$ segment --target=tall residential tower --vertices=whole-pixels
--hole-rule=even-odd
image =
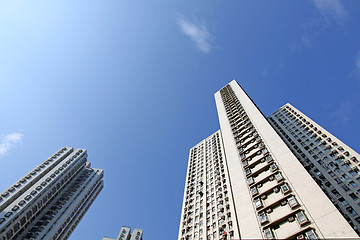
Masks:
[[[99,193],[103,187],[103,170],[99,169],[90,168],[90,164],[87,160],[87,151],[84,149],[74,149],[70,147],[63,147],[58,151],[6,190],[0,194],[0,240],[21,239],[44,239],[49,240],[64,239],[68,238]]]
[[[226,239],[226,237],[238,239],[239,237],[238,219],[236,215],[231,184],[228,172],[229,171],[224,153],[221,131],[218,131],[193,147],[190,151],[186,184],[183,201],[183,207],[181,216],[181,220],[179,232],[179,239],[206,239]]]
[[[221,129],[192,148],[190,152],[178,240],[255,239],[281,239],[294,238],[301,239],[359,237],[289,149],[253,102],[236,82],[232,82],[216,93],[215,97]]]
[[[360,184],[359,165],[360,156],[356,152],[290,104],[286,104],[268,117],[270,123],[278,133],[300,162],[318,184],[323,191],[330,199],[354,229],[359,233],[360,227]]]

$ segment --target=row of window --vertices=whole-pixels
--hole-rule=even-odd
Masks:
[[[53,168],[50,166],[55,166],[57,162],[61,161],[67,155],[61,156],[68,149],[64,147],[50,157],[37,167],[34,169],[23,178],[21,179],[8,189],[2,193],[1,192],[0,198],[0,202],[6,199],[9,199],[12,194],[18,195],[25,191],[32,186],[29,184],[24,186],[22,185],[26,183],[29,181],[36,181],[36,179],[39,179],[52,169]],[[1,205],[0,210],[2,210],[6,208],[10,203],[9,201],[9,203]],[[55,159],[55,162],[51,164],[52,163]],[[21,190],[21,192],[18,191]]]
[[[360,181],[358,166],[354,165],[359,162],[355,156],[350,156],[349,152],[335,142],[330,138],[315,127],[299,115],[292,111],[284,109],[273,116],[281,123],[281,127],[272,117],[269,118],[270,122],[287,144],[317,183],[323,190],[326,195],[333,201],[339,203],[335,205],[354,228],[355,231],[358,231],[354,223],[360,224],[360,218],[355,210],[359,208],[356,201],[360,198],[356,195],[357,182]],[[292,141],[292,138],[286,134],[285,129],[298,141]],[[350,198],[350,202],[345,200],[344,198]],[[357,190],[360,194],[360,188]],[[333,149],[334,146],[338,149]],[[335,183],[335,185],[330,183]]]
[[[316,139],[314,143],[308,139],[304,142],[310,146],[305,145],[303,140],[305,136],[298,140],[303,147],[311,154],[314,159],[318,159],[326,154],[327,156],[323,157],[322,159],[317,161],[326,171],[330,168],[327,166],[333,167],[336,172],[340,173],[339,178],[335,178],[338,183],[342,183],[341,179],[343,178],[347,179],[347,175],[342,174],[342,170],[341,170],[340,166],[344,168],[344,171],[348,171],[350,173],[350,177],[355,179],[360,178],[358,174],[359,170],[357,166],[353,166],[351,171],[345,170],[353,164],[349,160],[345,160],[345,157],[342,155],[337,155],[339,154],[337,150],[330,151],[332,147],[324,140],[320,143],[321,138],[317,138],[313,135],[311,138]],[[344,152],[344,149],[341,145],[338,149],[339,151],[344,153],[345,156],[349,157],[350,155],[348,151]],[[276,122],[275,123],[273,119],[269,119],[280,129],[281,134],[287,136],[284,132]],[[324,152],[320,151],[318,147],[310,148],[309,147],[313,147],[315,143],[318,143],[320,147],[324,150]],[[358,162],[357,158],[354,156],[349,159],[356,164]],[[354,187],[358,186],[352,180],[349,184]],[[305,158],[305,154],[302,154],[301,150],[297,150],[298,153],[300,153],[301,157]],[[326,163],[322,160],[329,160],[330,157],[334,162],[330,161]],[[337,146],[339,145],[333,141],[332,146]],[[329,174],[333,177],[336,175],[330,171]],[[289,146],[292,148],[298,149],[298,146]],[[330,138],[325,139],[329,142],[331,142]],[[328,136],[324,135],[322,136],[325,138]],[[321,175],[318,172],[317,175]],[[312,124],[309,126],[313,127]],[[290,143],[293,145],[295,143]]]
[[[318,133],[322,138],[336,147],[338,146],[338,143],[332,141],[332,139],[325,134],[322,133],[320,129],[319,131],[318,128],[308,121],[307,121],[305,117],[302,116],[288,106],[286,106],[286,108],[281,110],[278,114],[274,114],[283,125],[283,120],[282,122],[281,117],[289,122],[288,118],[289,119],[291,119],[295,124],[296,122],[297,126],[293,126],[293,129],[298,129],[298,128],[302,129],[309,135],[313,134],[313,136],[317,137],[317,136],[314,132]],[[351,156],[349,152],[345,150],[342,146],[339,146],[338,149],[339,151],[344,152],[344,155],[351,158],[354,162],[358,162],[356,156]],[[284,117],[287,116],[287,119]]]

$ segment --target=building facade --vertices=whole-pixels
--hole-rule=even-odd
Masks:
[[[225,158],[221,134],[218,130],[217,132],[208,137],[192,148],[190,151],[183,203],[179,233],[179,239],[227,239],[227,237],[235,238],[239,238],[239,232],[237,220],[235,214],[232,190],[228,173],[227,162]]]
[[[75,228],[103,187],[103,170],[91,168],[89,162],[87,162],[87,151],[84,149],[74,149],[70,147],[63,147],[6,190],[0,194],[0,240],[21,239],[67,239]]]
[[[178,240],[253,239],[282,239],[295,238],[299,239],[334,238],[354,238],[358,237],[356,233],[312,178],[272,127],[260,111],[244,91],[236,82],[234,80],[215,94],[216,103],[220,125],[220,130],[194,147],[190,151]],[[218,159],[208,156],[213,149],[207,151],[207,144],[212,144],[215,135],[215,141]],[[220,182],[219,187],[215,181],[214,171],[219,171],[216,177]]]
[[[105,237],[101,240],[143,240],[143,230],[141,229],[136,228],[134,229],[132,235],[131,232],[131,228],[129,227],[122,227],[117,238],[115,239],[110,238],[106,237]]]
[[[308,117],[290,104],[286,104],[278,110],[269,116],[268,120],[300,162],[318,184],[323,191],[330,199],[345,218],[358,234],[360,229],[360,196],[360,187],[359,162],[360,158],[359,154],[338,139]]]

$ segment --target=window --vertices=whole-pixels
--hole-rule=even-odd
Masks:
[[[275,173],[275,177],[278,182],[279,182],[284,179],[281,173],[280,172],[276,174]]]
[[[14,232],[17,232],[20,228],[20,224],[18,223],[17,222],[14,226]]]
[[[5,215],[5,217],[10,217],[12,214],[12,212],[7,212]]]
[[[260,223],[263,224],[269,221],[269,220],[265,212],[261,213],[260,212],[259,217]]]
[[[291,190],[288,184],[286,183],[280,186],[281,188],[282,193],[285,194],[286,194],[291,191]]]
[[[310,230],[310,231],[305,232],[305,234],[308,240],[309,239],[318,239],[318,237],[314,230]]]
[[[1,194],[4,198],[5,197],[9,196],[9,193],[7,192],[5,192]]]
[[[345,174],[344,173],[341,177],[344,179],[348,179],[349,177]]]
[[[290,196],[292,197],[288,198],[288,203],[291,209],[292,208],[293,208],[299,205],[297,200],[296,200],[295,196]]]
[[[273,163],[272,165],[271,163],[270,169],[271,167],[271,171],[273,171],[273,172],[277,170],[278,168],[277,164]]]
[[[338,178],[333,179],[339,184],[343,182]]]
[[[249,177],[247,180],[249,186],[250,185],[254,183],[254,178],[253,177]]]
[[[38,207],[36,205],[32,208],[32,212],[35,214],[37,211]]]
[[[19,208],[19,206],[15,205],[12,209],[12,211],[17,211]]]
[[[354,181],[350,181],[349,184],[353,187],[357,187],[358,186]]]
[[[32,215],[32,214],[31,210],[27,212],[26,216],[28,220],[29,220]]]
[[[355,177],[359,175],[353,170],[350,170],[349,173],[353,176]]]
[[[11,228],[6,234],[7,238],[10,239],[13,235],[13,231]]]
[[[23,225],[27,222],[26,221],[25,215],[24,217],[20,219],[20,224]]]
[[[271,229],[272,228],[267,228],[265,229],[264,230],[264,235],[266,239],[273,239],[274,237],[273,233]]]
[[[256,186],[255,186],[250,189],[251,191],[251,193],[254,197],[254,195],[258,194],[258,188],[257,190]]]
[[[348,186],[344,185],[342,187],[345,191],[349,191],[350,189]]]
[[[301,226],[308,222],[309,221],[307,217],[303,211],[301,211],[295,214],[295,215],[298,222]]]
[[[258,198],[254,200],[255,205],[257,209],[263,207],[263,204],[260,198]]]
[[[349,195],[353,200],[357,200],[359,198],[353,193],[349,194]]]

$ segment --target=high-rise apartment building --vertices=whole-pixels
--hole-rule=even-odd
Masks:
[[[64,239],[68,238],[99,193],[103,187],[103,170],[91,168],[89,162],[87,162],[87,151],[84,149],[74,149],[70,147],[63,147],[58,151],[6,190],[0,194],[0,240],[21,239],[44,239],[49,240]]]
[[[235,212],[232,189],[229,178],[227,162],[225,158],[222,139],[220,131],[218,131],[193,147],[190,151],[186,184],[183,201],[183,207],[181,216],[181,220],[179,232],[179,239],[226,239],[227,236],[238,240],[239,236],[238,221]]]
[[[360,184],[359,165],[360,156],[356,152],[290,104],[286,104],[278,110],[269,116],[268,120],[300,162],[318,184],[323,191],[330,199],[354,229],[359,233],[360,227]]]
[[[252,239],[284,239],[293,238],[302,239],[358,237],[356,233],[312,178],[279,136],[253,102],[236,82],[234,80],[215,94],[215,97],[221,129],[217,132],[193,147],[190,151],[178,240]]]
[[[122,227],[119,233],[117,238],[116,239],[108,238],[110,237],[105,237],[101,240],[143,240],[143,230],[141,229],[136,228],[134,229],[132,235],[131,232],[131,228],[129,227]]]

